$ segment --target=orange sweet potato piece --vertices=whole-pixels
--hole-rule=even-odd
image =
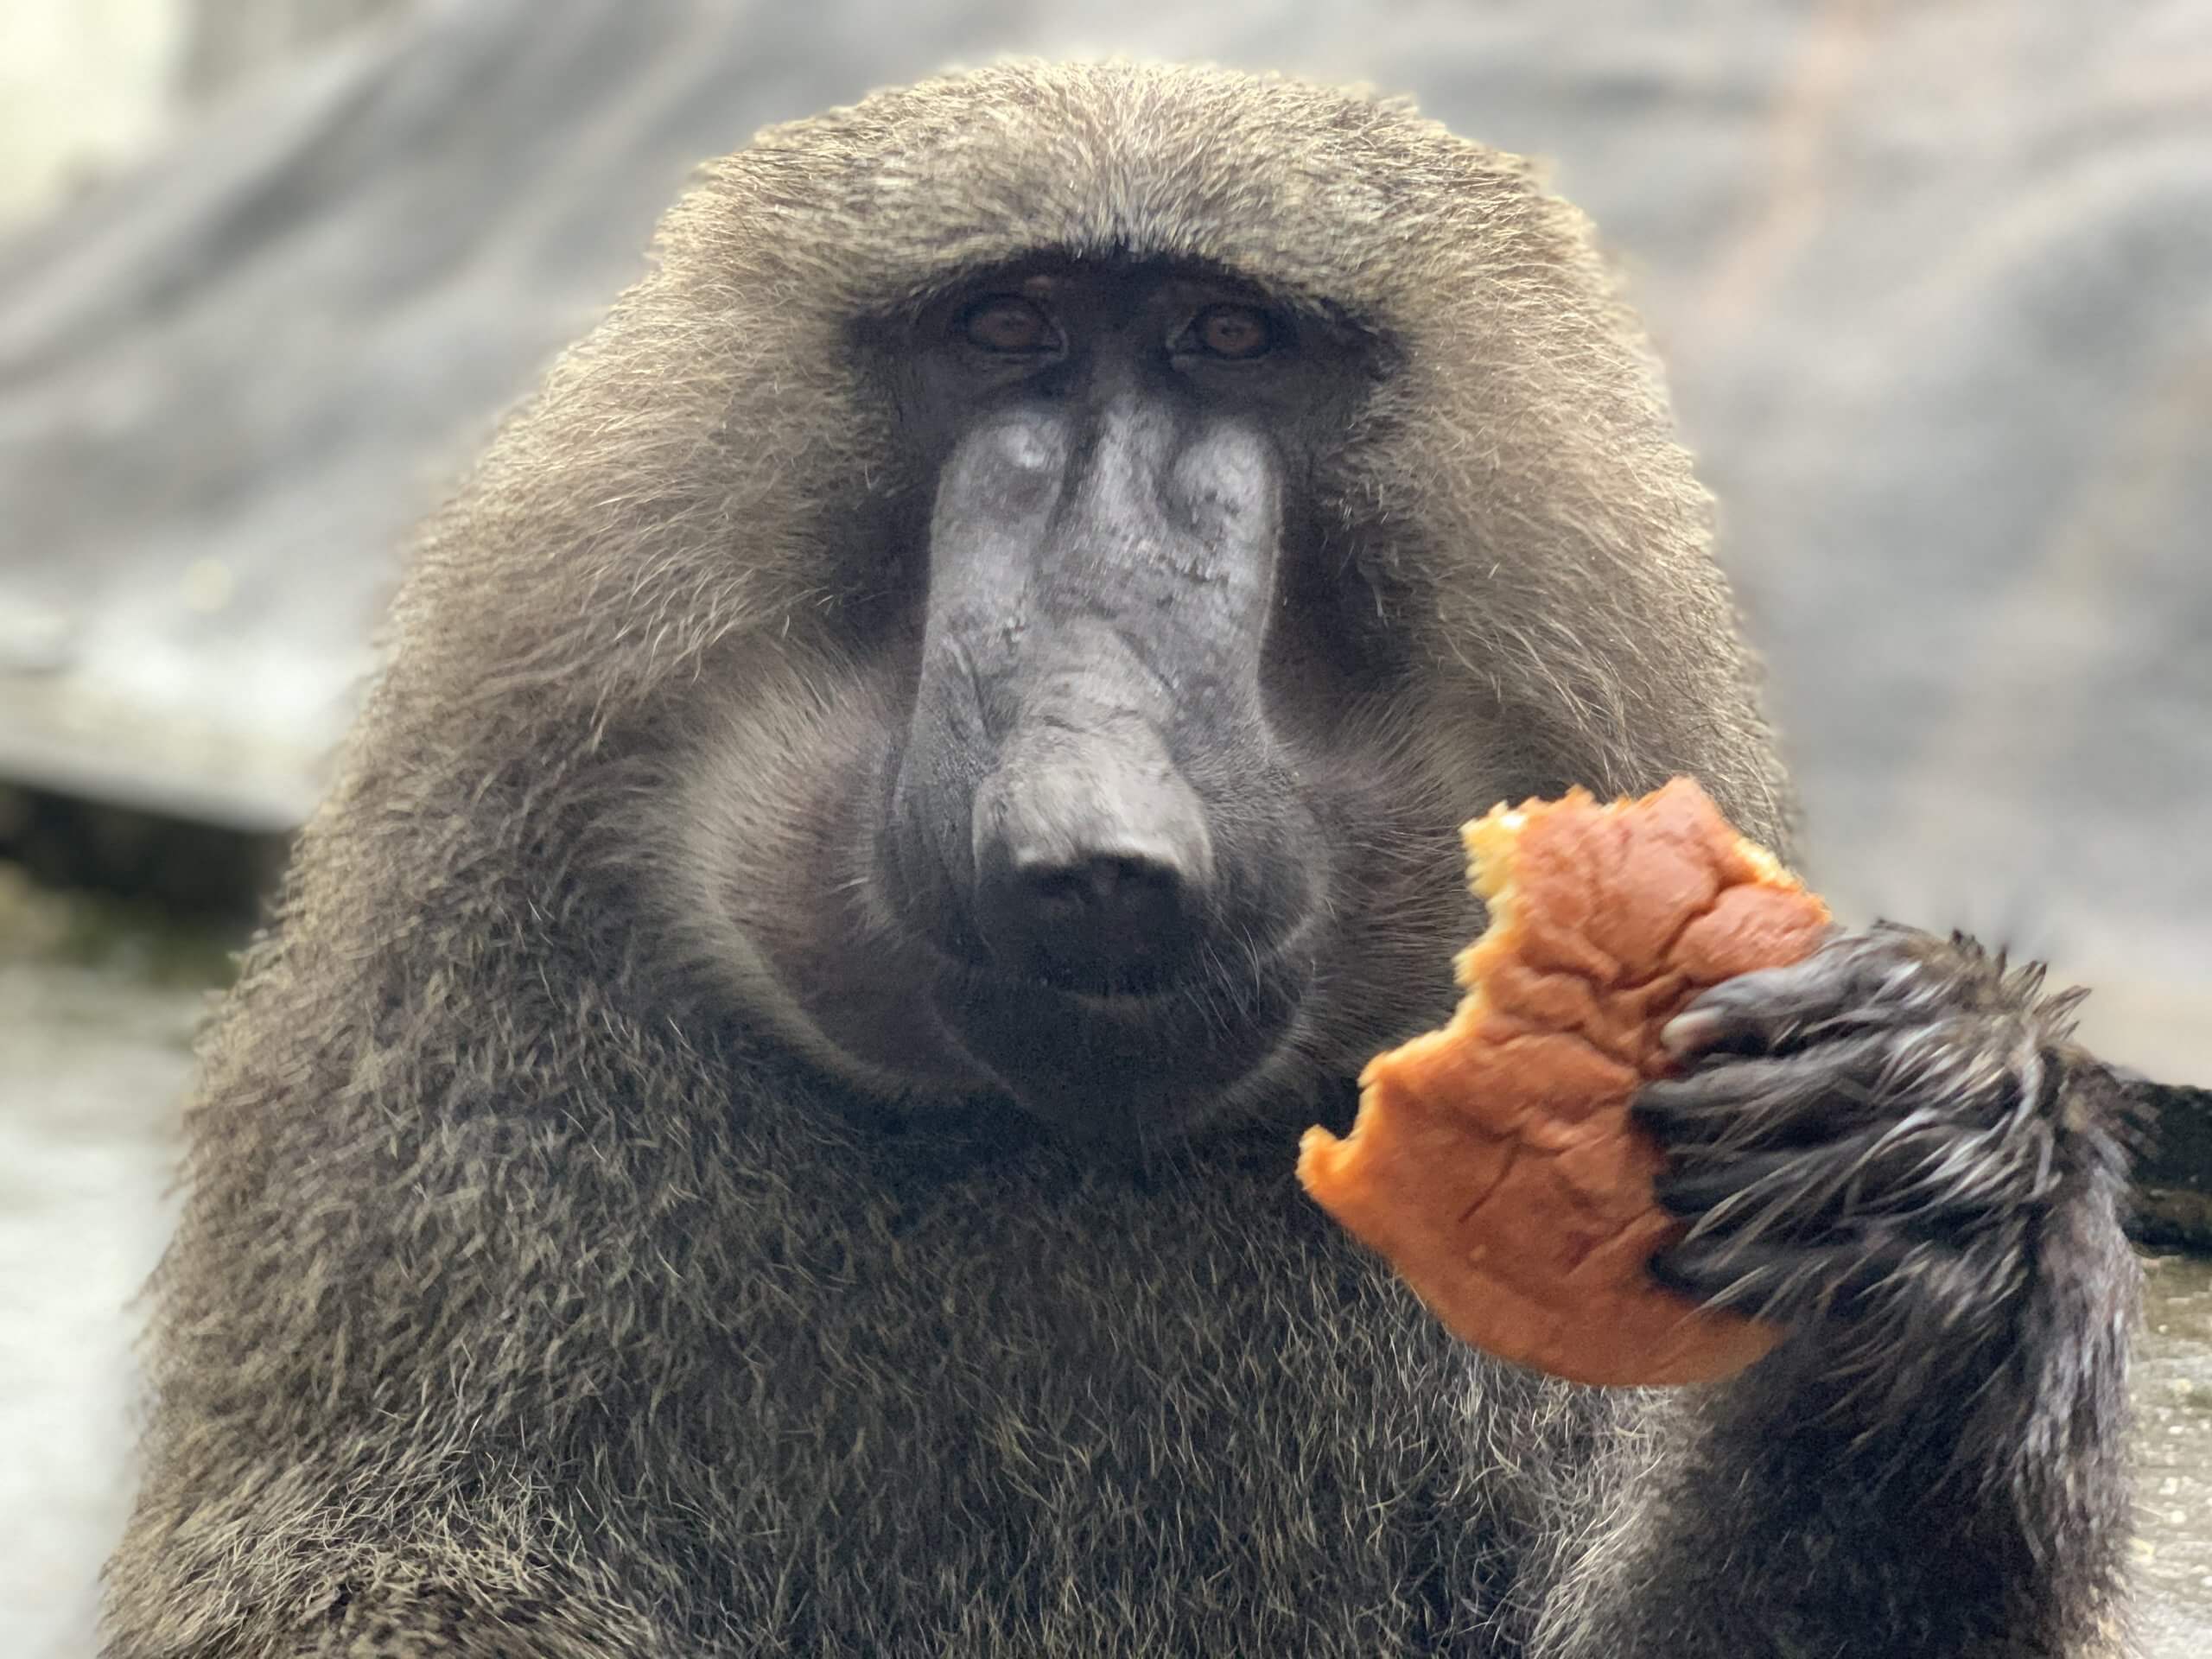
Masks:
[[[1376,1058],[1363,1071],[1358,1117],[1348,1138],[1310,1128],[1300,1142],[1300,1180],[1342,1225],[1385,1257],[1454,1334],[1500,1357],[1587,1384],[1659,1385],[1717,1380],[1754,1363],[1780,1339],[1777,1328],[1727,1311],[1701,1308],[1652,1280],[1647,1263],[1681,1231],[1653,1198],[1662,1154],[1629,1116],[1637,1088],[1669,1069],[1658,1031],[1703,988],[1746,971],[1798,961],[1815,949],[1829,925],[1827,909],[1762,849],[1738,836],[1694,780],[1681,778],[1641,799],[1600,806],[1586,791],[1498,809],[1464,828],[1474,889],[1487,902],[1491,925],[1456,963],[1465,995],[1449,1024]]]

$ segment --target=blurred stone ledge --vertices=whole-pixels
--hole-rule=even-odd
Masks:
[[[2138,1163],[2138,1187],[2133,1230],[2145,1243],[2183,1246],[2212,1253],[2212,1089],[2183,1088],[2169,1090],[2163,1098],[2145,1148]]]

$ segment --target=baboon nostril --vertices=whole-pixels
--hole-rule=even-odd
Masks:
[[[977,930],[1001,965],[1077,988],[1117,988],[1168,972],[1191,944],[1192,918],[1186,906],[1191,885],[1182,861],[1169,849],[1140,854],[1122,850],[1077,851],[1068,856],[1045,858],[1006,848],[1002,856],[986,859],[980,872],[975,905]]]
[[[1077,918],[1086,912],[1131,906],[1147,906],[1172,901],[1181,880],[1175,871],[1143,857],[1105,855],[1087,859],[1071,868],[1051,865],[1019,871],[1042,906]]]

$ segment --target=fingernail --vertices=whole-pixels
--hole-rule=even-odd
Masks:
[[[1674,1017],[1661,1028],[1658,1039],[1669,1054],[1679,1057],[1708,1046],[1719,1033],[1719,1021],[1709,1013],[1687,1012]]]

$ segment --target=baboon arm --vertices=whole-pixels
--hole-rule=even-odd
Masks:
[[[1851,1632],[1851,1651],[1936,1656],[2088,1656],[2122,1652],[2119,1578],[2126,1525],[2120,1411],[2108,1402],[2063,1423],[2039,1421],[2033,1402],[2015,1400],[2023,1444],[2014,1458],[1985,1446],[1974,1457],[1947,1460],[1942,1440],[1863,1416],[1853,1427],[1818,1421],[1847,1404],[1803,1375],[1809,1355],[1782,1352],[1741,1382],[1643,1408],[1601,1440],[1578,1490],[1556,1512],[1554,1548],[1518,1599],[1535,1607],[1529,1659],[1741,1659],[1747,1654],[1840,1653],[1839,1633]],[[1962,1402],[1955,1395],[1916,1408],[1925,1419],[1955,1421]]]
[[[2041,997],[2038,971],[2012,970],[1968,942],[1885,928],[1837,941],[1802,967],[1732,982],[1708,1008],[1729,1040],[1726,1054],[1644,1092],[1643,1110],[1672,1152],[1672,1205],[1697,1223],[1660,1268],[1684,1287],[1781,1314],[1794,1332],[1775,1353],[1730,1383],[1614,1402],[1576,1480],[1553,1500],[1557,1521],[1519,1602],[1533,1610],[1535,1659],[1624,1659],[1843,1651],[1945,1656],[2085,1655],[2110,1650],[2126,1616],[2125,1370],[2139,1275],[2120,1226],[2132,1085],[2063,1039],[2069,999]]]

